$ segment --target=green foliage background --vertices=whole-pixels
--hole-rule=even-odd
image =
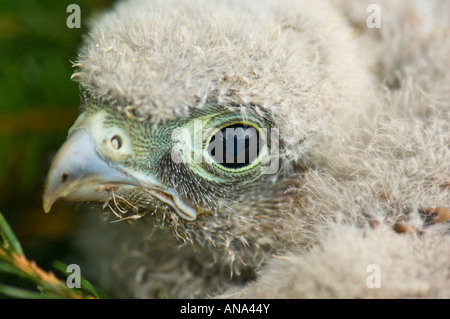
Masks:
[[[34,260],[43,268],[49,270],[54,260],[64,260],[76,253],[71,245],[70,237],[78,225],[77,213],[74,205],[57,203],[50,214],[45,214],[42,208],[42,196],[46,174],[53,156],[66,137],[67,131],[76,118],[79,100],[78,84],[70,80],[73,69],[70,61],[75,61],[83,34],[87,33],[89,18],[112,4],[113,0],[0,0],[0,209],[16,234],[28,258]],[[68,17],[67,6],[72,3],[80,5],[82,27],[78,29],[69,29],[65,23]],[[26,286],[26,283],[16,283],[16,279],[0,273],[0,283]]]

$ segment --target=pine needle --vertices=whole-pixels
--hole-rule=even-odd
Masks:
[[[0,235],[1,233],[3,238],[2,242],[3,242],[9,246],[13,252],[19,255],[23,255],[23,251],[21,246],[18,240],[9,225],[6,221],[2,214],[0,212]]]
[[[80,278],[81,288],[69,288],[66,282],[55,276],[53,272],[48,272],[39,267],[35,262],[27,259],[17,238],[1,213],[0,214],[0,272],[6,273],[27,279],[36,285],[36,291],[31,291],[0,284],[0,294],[15,298],[26,298],[39,299],[58,298],[81,299],[108,298],[106,294],[95,289],[87,280]],[[67,268],[63,263],[55,262],[55,266],[63,275],[67,277]]]
[[[49,294],[44,294],[23,289],[0,284],[0,294],[3,295],[16,298],[27,299],[55,299],[62,298],[61,296]]]

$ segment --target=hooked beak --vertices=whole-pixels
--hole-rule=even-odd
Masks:
[[[43,207],[45,212],[49,212],[54,202],[60,198],[70,201],[98,201],[108,199],[111,195],[111,191],[140,185],[139,181],[132,177],[110,166],[96,151],[88,132],[85,129],[81,128],[73,132],[57,153],[50,168],[47,179],[44,192]]]
[[[160,183],[151,176],[146,176],[136,173],[127,173],[101,156],[97,150],[92,131],[98,132],[95,128],[95,120],[91,118],[83,121],[77,125],[66,141],[57,153],[52,163],[48,174],[43,197],[43,206],[45,213],[49,212],[53,204],[59,199],[82,202],[95,201],[104,201],[127,190],[136,189],[143,189],[151,196],[171,206],[178,215],[184,219],[191,221],[197,218],[197,209],[187,200],[181,197],[173,190],[168,188]]]

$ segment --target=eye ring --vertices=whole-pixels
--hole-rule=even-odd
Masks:
[[[262,155],[266,150],[265,132],[254,124],[249,122],[237,122],[230,123],[214,130],[207,141],[206,152],[207,156],[211,159],[210,162],[215,166],[227,171],[234,172],[239,172],[246,171],[257,165]]]

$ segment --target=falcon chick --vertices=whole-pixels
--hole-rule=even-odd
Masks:
[[[138,297],[203,297],[216,294],[241,297],[363,297],[450,296],[450,257],[448,231],[449,208],[448,85],[449,47],[449,25],[438,5],[449,6],[437,1],[430,5],[415,1],[408,10],[383,2],[387,25],[378,30],[369,30],[364,26],[367,4],[362,2],[331,4],[326,1],[124,1],[97,19],[79,55],[74,76],[82,91],[80,114],[50,167],[44,194],[44,210],[48,212],[57,199],[92,203],[114,218],[136,221],[93,234],[91,245],[105,265],[119,295]],[[381,290],[370,289],[366,283],[367,265],[379,264],[385,278],[391,278]],[[408,48],[399,49],[395,35],[412,35]],[[394,33],[395,28],[415,17],[419,21]],[[435,62],[423,65],[429,55],[436,55]],[[436,21],[432,32],[421,25]],[[424,6],[428,11],[418,16]],[[403,282],[409,275],[411,284]]]

